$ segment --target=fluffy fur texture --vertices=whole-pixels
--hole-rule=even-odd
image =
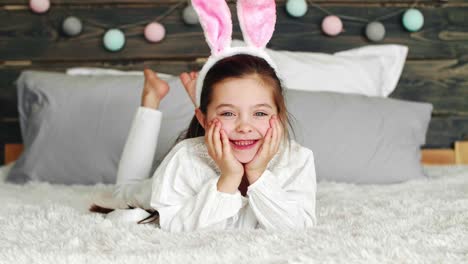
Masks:
[[[264,48],[271,38],[275,28],[276,20],[276,9],[274,0],[237,0],[237,10],[240,27],[245,41],[248,45],[259,48]]]
[[[197,106],[199,106],[203,83],[204,78],[209,70],[215,63],[223,58],[231,56],[238,54],[249,54],[255,56],[264,58],[275,70],[277,73],[277,67],[273,61],[265,51],[260,49],[255,50],[251,47],[233,47],[225,51],[217,56],[210,56],[207,61],[202,68],[199,73],[196,84],[196,98]]]
[[[274,0],[237,0],[237,8],[238,18],[244,39],[248,47],[240,48],[231,47],[232,35],[232,25],[231,16],[229,8],[224,0],[192,0],[192,4],[199,17],[200,22],[204,31],[205,38],[211,50],[211,55],[199,73],[196,84],[196,105],[200,106],[200,97],[204,79],[209,69],[218,61],[226,57],[238,54],[248,54],[264,58],[277,72],[277,68],[270,57],[264,50],[267,44],[270,40],[274,31],[276,22],[276,5]]]
[[[170,233],[162,231],[154,224],[137,224],[107,219],[101,214],[88,212],[88,207],[99,197],[111,191],[111,185],[81,186],[52,185],[45,183],[29,183],[24,186],[0,183],[0,198],[2,202],[0,213],[0,263],[228,263],[466,263],[468,256],[468,167],[428,167],[429,179],[390,185],[359,185],[332,183],[318,183],[317,208],[318,225],[310,230],[285,232],[257,230],[200,231],[184,233]]]
[[[213,55],[215,55],[221,52],[226,48],[229,47],[232,39],[232,27],[231,14],[228,6],[225,0],[192,0],[192,4],[199,17],[200,23],[204,31],[205,37]]]

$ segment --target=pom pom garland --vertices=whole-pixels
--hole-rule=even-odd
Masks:
[[[381,21],[402,13],[401,22],[406,30],[410,32],[420,31],[424,24],[424,17],[421,11],[414,8],[418,0],[415,0],[409,9],[401,9],[386,15],[371,20],[348,16],[336,15],[308,0],[287,0],[285,7],[286,11],[291,17],[298,18],[303,16],[308,12],[309,4],[313,6],[327,14],[322,21],[321,28],[324,34],[328,36],[336,36],[343,32],[343,20],[352,20],[367,23],[365,28],[364,33],[368,40],[374,42],[382,41],[385,38],[386,32],[385,26]],[[189,0],[188,5],[185,0],[181,0],[180,2],[174,5],[161,15],[151,22],[141,22],[120,26],[117,29],[112,26],[103,26],[91,21],[83,21],[104,28],[110,28],[103,37],[103,43],[105,48],[110,51],[117,51],[123,48],[125,44],[125,35],[120,29],[146,24],[144,28],[144,36],[148,42],[155,43],[162,41],[165,37],[166,33],[166,29],[159,21],[171,13],[180,6],[185,4],[182,14],[182,18],[185,24],[190,25],[199,24],[198,16]],[[79,35],[83,29],[83,23],[78,17],[70,16],[65,18],[61,25],[61,29],[64,34],[71,37]],[[47,12],[50,7],[50,0],[29,0],[30,9],[35,13],[41,14]]]

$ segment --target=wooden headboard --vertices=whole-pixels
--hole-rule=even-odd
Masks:
[[[153,20],[174,5],[179,0],[68,0],[52,1],[51,9],[46,14],[34,14],[28,9],[28,0],[1,0],[0,7],[0,118],[0,162],[5,160],[5,144],[22,144],[18,118],[16,92],[14,82],[22,70],[29,69],[63,71],[70,67],[82,66],[114,68],[124,70],[142,70],[145,65],[157,71],[178,74],[182,71],[198,70],[203,60],[210,54],[200,26],[190,26],[183,23],[181,17],[182,6],[162,21],[166,28],[166,38],[158,44],[150,44],[143,37],[144,22]],[[425,18],[423,30],[411,33],[404,30],[401,24],[401,16],[394,16],[382,21],[386,28],[386,38],[381,43],[403,44],[409,47],[408,59],[397,87],[391,97],[415,101],[430,102],[435,106],[424,148],[434,150],[457,150],[455,142],[468,139],[468,24],[468,2],[461,0],[450,1],[418,0],[415,7],[422,11]],[[275,33],[269,44],[269,48],[281,50],[320,52],[331,53],[370,44],[362,34],[365,24],[353,21],[344,21],[344,32],[337,37],[328,37],[322,34],[320,25],[325,13],[311,6],[303,18],[293,18],[287,15],[285,9],[285,0],[279,0],[277,4],[277,21]],[[335,14],[365,18],[370,20],[411,7],[415,0],[318,0],[312,1]],[[123,30],[126,36],[125,48],[118,52],[107,52],[102,45],[102,36],[106,28],[126,26]],[[83,31],[78,37],[68,38],[61,33],[60,26],[64,18],[71,15],[79,17],[84,23]],[[234,38],[242,39],[236,15],[233,15]],[[234,1],[229,1],[232,14],[236,14]]]

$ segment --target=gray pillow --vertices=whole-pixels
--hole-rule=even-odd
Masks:
[[[22,73],[17,82],[20,122],[25,150],[8,175],[7,180],[20,183],[30,180],[45,181],[53,183],[74,184],[114,183],[118,164],[136,109],[139,105],[143,80],[143,76],[71,76],[59,73],[27,71]],[[298,121],[294,123],[297,141],[314,152],[318,180],[337,181],[355,183],[391,183],[424,177],[420,162],[420,147],[424,142],[432,108],[431,104],[339,93],[289,90],[285,93],[288,109]],[[153,169],[158,166],[182,130],[186,129],[193,115],[193,106],[178,78],[168,79],[171,90],[159,107],[164,114]]]
[[[286,96],[288,111],[298,120],[295,124],[297,141],[314,152],[316,171],[318,181],[332,181],[354,183],[370,183],[374,184],[395,183],[424,177],[421,162],[421,146],[425,144],[426,134],[432,111],[432,104],[406,101],[396,99],[327,92],[312,92],[288,90]]]
[[[60,73],[33,71],[24,71],[17,80],[18,108],[23,142],[25,150],[8,174],[7,181],[21,183],[31,180],[62,184],[81,184],[114,183],[116,178],[116,171],[132,120],[139,105],[144,81],[143,76],[72,76]],[[179,133],[187,127],[193,115],[193,106],[177,76],[167,80],[172,90],[162,102],[159,109],[164,113],[154,165],[158,165],[175,141]]]

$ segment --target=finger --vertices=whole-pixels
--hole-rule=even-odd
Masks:
[[[270,121],[271,121],[272,134],[271,138],[269,151],[273,151],[276,143],[277,137],[277,129],[276,122],[277,124],[276,118],[274,115]]]
[[[269,142],[270,142],[269,138],[271,138],[272,129],[270,128],[269,128],[263,139],[262,145],[261,145],[259,150],[257,151],[256,158],[264,159],[268,156],[269,152]]]
[[[263,138],[262,143],[259,148],[259,149],[256,154],[256,157],[260,155],[264,152],[265,147],[264,145],[265,141]]]
[[[276,142],[275,153],[277,152],[281,144],[283,137],[283,128],[282,124],[278,118],[277,119],[276,123],[277,131],[277,140]]]
[[[281,131],[282,127],[279,119],[278,116],[275,115],[274,126],[275,130],[274,128],[275,133],[274,137],[272,140],[272,149],[274,155],[277,152],[280,145],[282,132]]]
[[[210,137],[210,129],[211,127],[209,123],[205,128],[205,141],[208,151],[208,152],[210,155],[210,156],[212,155]]]
[[[265,155],[269,150],[270,146],[269,145],[271,141],[272,128],[270,127],[267,131],[263,140],[263,142],[260,150],[258,151],[262,154],[260,155]]]
[[[215,124],[215,128],[213,134],[214,149],[215,149],[217,157],[220,158],[222,157],[222,147],[220,137],[220,133],[221,125],[219,121],[216,121]]]
[[[223,156],[227,156],[230,155],[231,151],[231,148],[229,140],[224,130],[225,129],[221,129],[221,135],[223,146]]]
[[[212,156],[214,156],[214,148],[212,140],[213,129],[213,125],[211,120],[208,124],[208,128],[206,132],[205,133],[205,139],[209,153]]]
[[[267,132],[266,136],[265,137],[265,144],[268,145],[271,143],[272,136],[273,132],[273,128],[271,127],[270,127]]]

